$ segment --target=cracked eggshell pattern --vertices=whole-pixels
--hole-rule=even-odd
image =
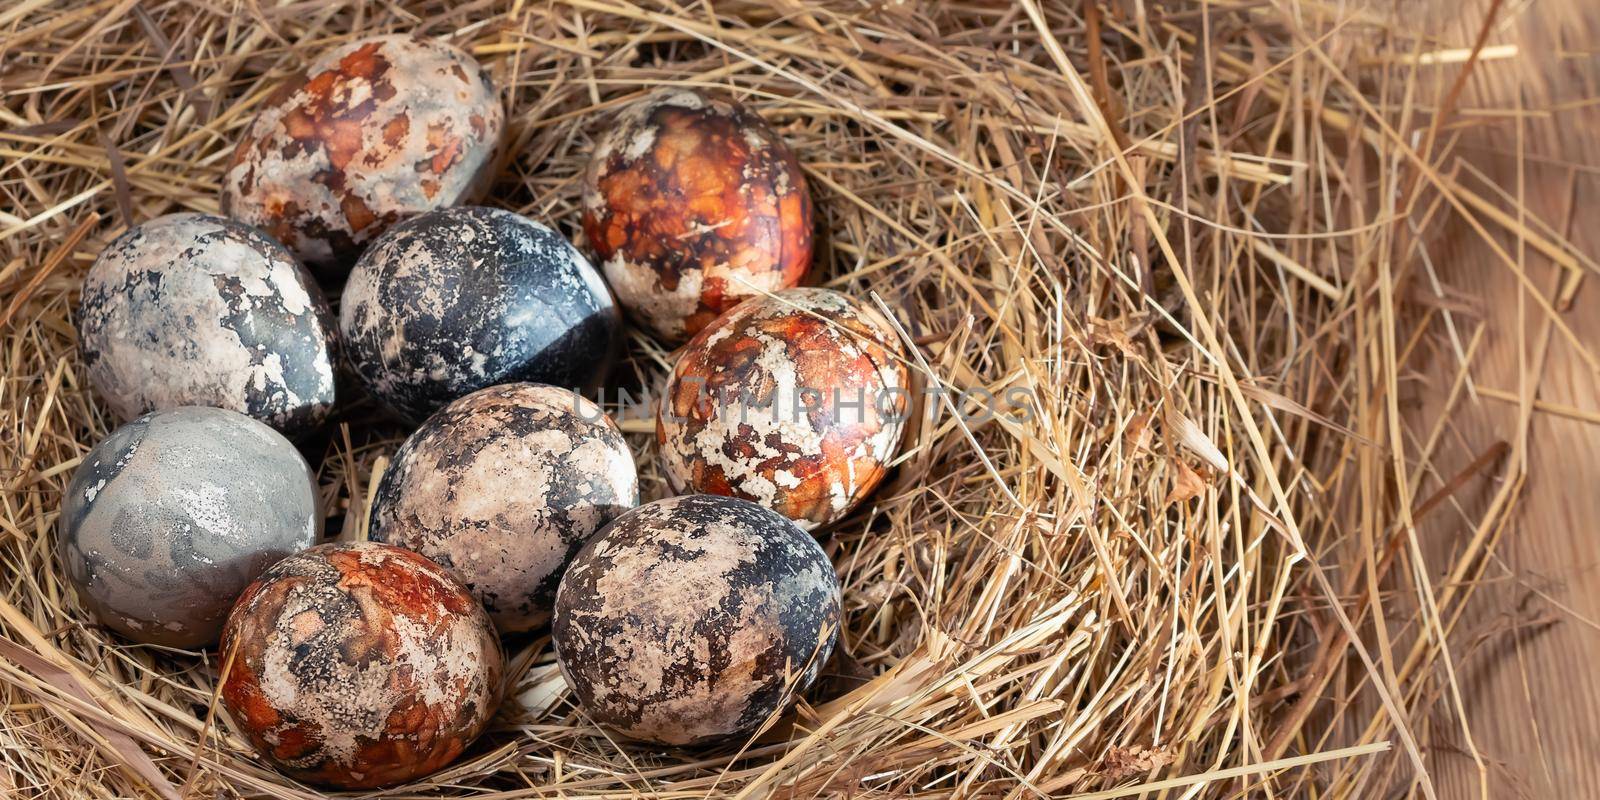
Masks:
[[[602,526],[638,503],[639,486],[632,454],[616,424],[593,402],[558,387],[523,383],[486,388],[455,401],[429,418],[401,447],[374,494],[369,538],[417,551],[449,569],[481,601],[501,633],[523,632],[546,623],[562,572],[572,557]]]
[[[696,495],[659,500],[623,514],[581,550],[563,579],[556,601],[552,635],[561,668],[585,711],[597,722],[633,738],[669,745],[695,744],[750,731],[810,685],[829,656],[837,638],[841,587],[827,556],[809,535],[781,516],[750,503],[726,497]]]
[[[442,42],[392,34],[353,41],[326,52],[299,75],[282,84],[257,115],[237,145],[222,182],[221,204],[224,214],[265,229],[318,269],[348,266],[365,244],[397,221],[420,212],[473,200],[486,189],[505,114],[487,73],[469,54]]]
[[[150,413],[121,426],[88,452],[72,479],[62,502],[56,549],[65,574],[84,607],[105,625],[137,642],[196,649],[216,642],[233,599],[266,568],[287,555],[311,546],[319,534],[320,520],[312,472],[295,447],[277,431],[238,413],[214,408],[186,407]]]
[[[641,324],[667,343],[680,343],[745,298],[798,285],[809,267],[812,251],[812,207],[805,180],[792,152],[762,119],[739,104],[684,88],[659,91],[623,109],[592,153],[583,181],[583,223],[586,237],[619,300]]]
[[[668,379],[657,414],[657,438],[665,474],[673,491],[736,496],[778,511],[809,530],[841,518],[875,488],[898,450],[909,399],[903,349],[889,324],[878,313],[840,292],[817,288],[797,288],[750,300],[719,318],[687,344]]]
[[[207,405],[242,412],[289,433],[305,432],[324,422],[334,408],[336,351],[332,316],[315,282],[282,245],[250,226],[212,215],[183,213],[156,218],[134,227],[113,241],[98,257],[86,277],[77,315],[80,345],[89,379],[119,418],[130,419],[148,411],[188,405]]]
[[[512,212],[478,206],[432,211],[397,225],[365,251],[351,274],[342,298],[340,326],[352,366],[377,398],[406,417],[418,421],[452,400],[488,385],[527,380],[586,391],[598,386],[621,337],[621,317],[602,279],[580,252],[554,230]]]
[[[367,788],[401,783],[435,772],[456,759],[488,723],[498,699],[504,657],[486,614],[470,594],[441,567],[415,553],[385,544],[367,543],[322,545],[277,563],[246,589],[229,617],[223,641],[223,658],[233,658],[221,696],[234,722],[262,755],[296,779],[345,788]]]

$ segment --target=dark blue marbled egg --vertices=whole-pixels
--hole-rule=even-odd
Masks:
[[[340,323],[351,365],[376,398],[406,418],[417,421],[454,399],[488,386],[515,381],[537,382],[585,391],[598,386],[621,338],[621,316],[600,275],[567,240],[551,228],[509,211],[479,207],[459,207],[428,212],[396,225],[365,252],[354,268],[343,293]]]

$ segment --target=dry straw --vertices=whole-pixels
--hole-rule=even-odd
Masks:
[[[844,641],[820,688],[754,740],[693,752],[662,752],[610,739],[572,707],[544,636],[514,642],[509,699],[488,735],[452,769],[390,797],[1031,796],[1088,793],[1094,797],[1368,796],[1389,788],[1432,797],[1422,754],[1441,739],[1484,764],[1460,726],[1422,713],[1461,702],[1443,642],[1516,502],[1522,444],[1490,450],[1467,472],[1442,476],[1429,467],[1443,427],[1406,428],[1399,414],[1408,366],[1425,350],[1468,364],[1481,338],[1454,301],[1439,298],[1421,242],[1447,218],[1466,217],[1484,238],[1508,227],[1576,273],[1595,266],[1444,153],[1460,84],[1485,42],[1435,42],[1377,8],[1337,2],[865,3],[852,0],[634,5],[622,0],[362,1],[14,0],[0,7],[0,523],[0,793],[46,797],[317,797],[254,761],[215,703],[218,656],[130,646],[92,624],[66,591],[51,552],[60,492],[85,451],[114,424],[84,383],[70,317],[82,274],[101,246],[128,224],[175,210],[215,210],[219,171],[241,129],[278,80],[352,34],[400,30],[447,38],[473,51],[497,78],[510,111],[509,139],[492,202],[575,231],[580,165],[609,110],[662,84],[724,89],[756,108],[797,148],[819,205],[818,281],[885,305],[917,348],[911,364],[925,385],[1031,396],[1026,412],[986,420],[956,415],[960,400],[922,402],[892,480],[825,542],[847,589]],[[319,460],[330,530],[351,538],[376,473],[403,433],[358,403],[306,449]],[[1502,488],[1449,563],[1420,567],[1414,524],[1492,476]],[[637,391],[657,384],[672,354],[636,335],[619,379]],[[645,409],[620,408],[652,496],[662,493]],[[1462,368],[1450,397],[1473,392]],[[1571,334],[1548,314],[1547,337]]]

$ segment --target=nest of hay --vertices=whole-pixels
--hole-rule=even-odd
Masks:
[[[1406,426],[1400,414],[1407,364],[1447,333],[1458,349],[1477,341],[1444,324],[1458,301],[1415,302],[1431,273],[1418,242],[1465,204],[1498,209],[1504,198],[1432,165],[1460,85],[1432,68],[1453,61],[1462,75],[1479,57],[1473,42],[1436,42],[1380,12],[1334,3],[861,3],[848,1],[635,5],[623,0],[224,3],[86,1],[7,4],[0,15],[0,511],[0,789],[37,797],[320,797],[257,762],[216,704],[218,655],[133,646],[96,626],[66,591],[52,549],[60,493],[86,450],[116,424],[83,381],[71,318],[82,274],[102,246],[129,224],[176,210],[215,211],[219,173],[239,133],[274,85],[326,47],[355,35],[404,30],[447,39],[475,53],[500,85],[510,116],[502,169],[489,201],[578,234],[578,174],[608,111],[662,84],[720,88],[755,108],[793,145],[813,186],[819,245],[812,282],[883,301],[908,330],[919,380],[948,392],[920,403],[895,472],[869,503],[824,538],[846,590],[843,639],[819,686],[757,739],[697,750],[660,750],[610,738],[573,707],[544,634],[511,641],[507,700],[487,735],[446,773],[382,793],[392,797],[1061,795],[1298,796],[1428,786],[1422,755],[1439,732],[1412,717],[1454,686],[1428,633],[1448,625],[1495,529],[1490,524],[1447,565],[1450,590],[1420,607],[1367,631],[1393,581],[1413,585],[1414,523],[1475,477],[1427,468],[1440,428]],[[374,476],[406,432],[357,402],[304,448],[319,472],[330,536],[356,538]],[[613,375],[630,387],[656,387],[673,355],[637,332]],[[663,495],[646,406],[612,404],[635,446],[648,500]],[[1026,399],[1006,414],[979,413],[988,397]],[[1559,237],[1530,223],[1523,230],[1560,249]]]

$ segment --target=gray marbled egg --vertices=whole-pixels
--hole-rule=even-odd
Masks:
[[[149,411],[191,405],[212,406],[242,412],[289,433],[302,432],[325,421],[335,403],[333,319],[315,282],[284,247],[255,228],[210,214],[181,213],[163,216],[134,227],[113,241],[99,256],[86,277],[77,316],[81,347],[89,378],[107,404],[124,420]]]
[[[63,497],[56,549],[66,576],[84,606],[105,625],[136,641],[185,648],[201,647],[216,642],[232,602],[257,575],[283,557],[314,544],[320,525],[312,472],[293,444],[271,428],[236,412],[206,407],[185,407],[149,413],[118,428],[85,456]]]
[[[401,447],[376,491],[371,514],[370,539],[414,550],[450,569],[480,600],[502,633],[527,631],[545,622],[565,565],[602,526],[638,503],[638,480],[631,452],[617,427],[598,405],[567,390],[541,384],[519,383],[486,388],[457,400],[430,417]]]
[[[788,519],[747,501],[722,496],[689,495],[652,502],[621,515],[578,553],[563,579],[556,599],[552,635],[561,668],[584,710],[597,722],[636,739],[676,745],[698,743],[750,731],[812,683],[835,644],[840,612],[840,585],[829,561],[817,542]]]
[[[512,212],[480,206],[433,210],[400,223],[373,243],[358,261],[341,296],[340,327],[351,365],[378,399],[407,418],[420,420],[453,399],[487,386],[516,381],[536,382],[586,390],[598,386],[621,338],[621,316],[602,278],[579,251],[551,228]]]

